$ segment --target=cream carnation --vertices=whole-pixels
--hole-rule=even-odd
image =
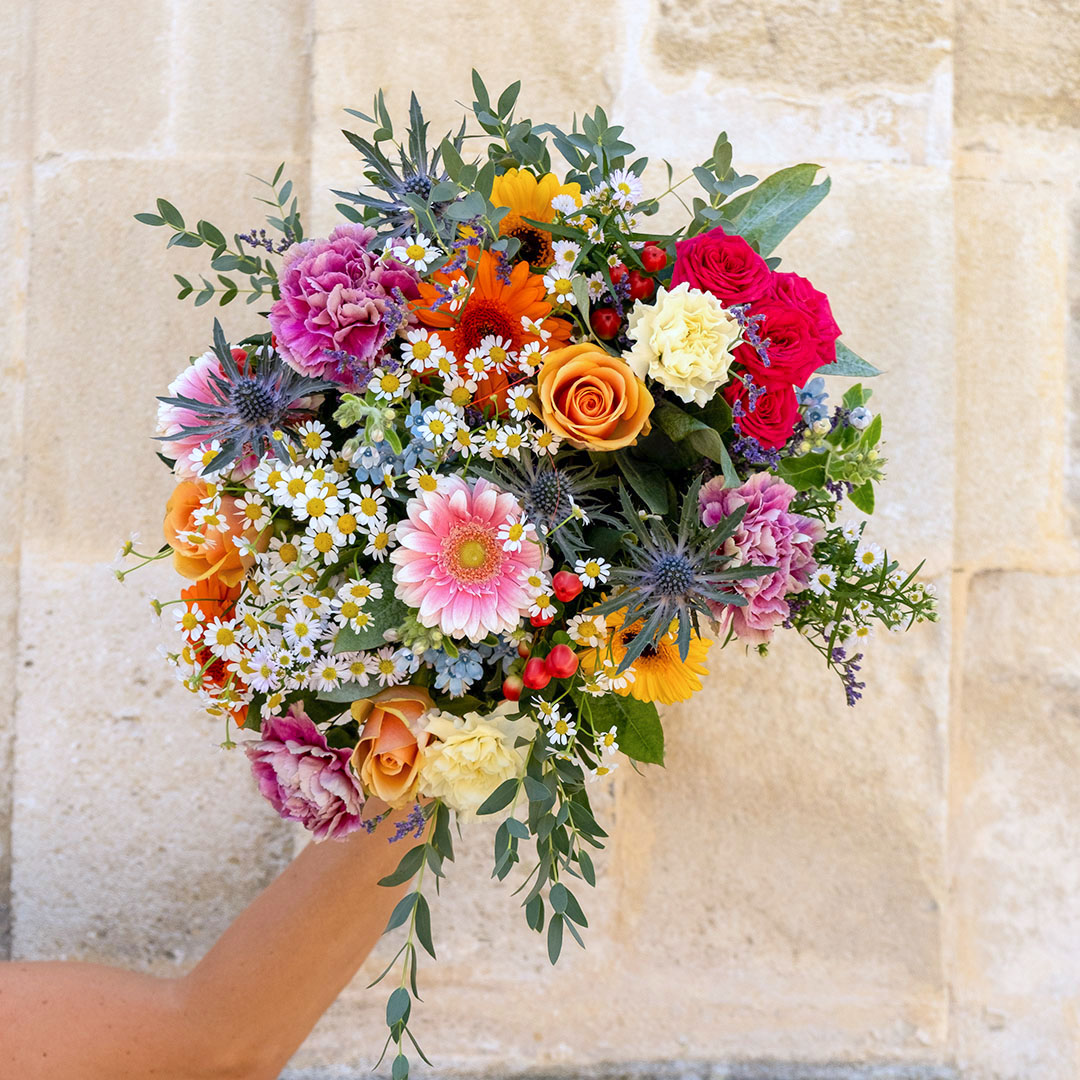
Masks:
[[[419,769],[421,794],[440,799],[464,816],[470,817],[505,779],[523,776],[528,745],[519,748],[514,745],[520,739],[532,740],[535,735],[535,721],[527,717],[511,720],[508,715],[519,707],[512,702],[504,702],[486,716],[472,711],[463,717],[441,712],[428,714],[426,728],[431,741],[421,750]]]
[[[727,380],[732,350],[742,337],[738,322],[714,295],[691,288],[686,282],[671,290],[658,289],[655,302],[649,305],[638,300],[629,316],[628,333],[636,342],[624,358],[639,378],[649,377],[684,401],[704,406]]]

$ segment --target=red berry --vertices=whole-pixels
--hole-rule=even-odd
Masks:
[[[553,615],[548,616],[534,615],[530,617],[530,624],[537,628],[545,627],[551,624],[554,619]]]
[[[507,700],[515,702],[519,700],[524,686],[523,680],[520,676],[512,675],[506,678],[502,685],[503,696]]]
[[[532,657],[526,664],[522,676],[523,686],[536,690],[542,689],[549,683],[551,676],[545,665],[545,661],[537,657]]]
[[[572,649],[564,644],[558,644],[553,648],[544,661],[547,671],[552,677],[561,679],[571,677],[578,668],[578,658]]]
[[[645,276],[635,269],[629,272],[630,298],[634,300],[645,300],[652,296],[656,284],[653,279]]]
[[[519,657],[526,660],[529,657],[531,649],[529,642],[523,640],[518,643],[517,650]]]
[[[610,340],[618,334],[621,326],[621,318],[614,308],[606,306],[593,309],[590,318],[592,328],[598,337],[603,340]]]
[[[552,580],[553,592],[557,599],[564,603],[571,601],[581,593],[583,586],[581,580],[576,574],[564,570],[555,574]]]
[[[627,274],[627,268],[624,264],[620,262],[611,267],[609,272],[612,283],[617,284],[625,278]]]
[[[664,268],[667,263],[667,255],[664,249],[655,244],[649,243],[641,251],[640,256],[643,266],[648,273],[653,274]]]

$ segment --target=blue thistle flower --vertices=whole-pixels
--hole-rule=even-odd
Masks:
[[[307,416],[299,408],[299,402],[307,396],[332,387],[332,383],[301,375],[282,361],[278,354],[265,347],[252,351],[244,371],[239,370],[219,323],[215,318],[213,352],[221,363],[222,373],[209,375],[210,386],[216,401],[206,402],[183,396],[157,398],[163,403],[182,408],[194,414],[201,423],[160,438],[163,442],[195,435],[205,436],[206,441],[219,440],[223,447],[205,468],[211,472],[222,469],[246,453],[252,452],[262,458],[272,453],[281,461],[289,462],[288,452],[273,432],[280,431],[291,436],[291,427]]]
[[[775,567],[731,566],[731,558],[718,552],[724,541],[734,534],[747,509],[743,506],[711,528],[701,525],[698,514],[698,493],[702,481],[697,479],[685,497],[677,531],[674,537],[660,518],[638,515],[621,483],[619,492],[630,542],[622,548],[633,565],[612,570],[611,581],[624,589],[593,609],[598,615],[626,608],[623,627],[642,621],[641,629],[629,643],[618,671],[627,669],[647,647],[654,645],[676,623],[678,648],[683,661],[688,655],[692,632],[699,633],[699,617],[714,618],[710,604],[746,604],[745,599],[732,591],[731,582],[775,572]]]

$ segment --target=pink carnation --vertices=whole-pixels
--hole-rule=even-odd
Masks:
[[[437,627],[446,634],[479,642],[490,633],[500,633],[515,629],[533,601],[525,583],[530,573],[551,565],[536,540],[525,539],[518,551],[506,551],[498,535],[500,527],[522,520],[522,509],[516,498],[481,477],[472,486],[459,476],[445,477],[436,491],[420,491],[405,507],[409,519],[398,524],[396,537],[400,545],[390,554],[400,600],[418,610],[419,621],[426,627]]]
[[[245,747],[262,795],[267,798],[283,818],[298,821],[318,840],[343,838],[360,827],[364,800],[362,788],[348,766],[352,749],[332,749],[300,705],[292,705],[285,716],[268,718],[263,721],[261,740]]]
[[[703,523],[707,526],[714,526],[742,506],[748,507],[736,533],[726,541],[720,550],[743,564],[777,566],[776,573],[734,583],[736,591],[747,600],[746,606],[714,605],[714,614],[723,621],[729,620],[738,638],[753,643],[762,643],[769,640],[775,627],[786,619],[791,611],[785,597],[805,590],[816,565],[813,556],[814,545],[824,538],[824,529],[820,522],[788,511],[795,489],[770,473],[757,473],[736,489],[725,489],[722,476],[710,480],[700,489],[699,506]]]
[[[391,332],[386,320],[388,309],[395,305],[395,289],[408,300],[418,297],[416,272],[392,258],[382,258],[368,248],[376,230],[355,224],[345,224],[333,229],[328,239],[307,240],[290,248],[280,270],[280,299],[274,303],[268,316],[281,356],[300,373],[352,385],[359,372],[370,368]],[[328,356],[328,352],[349,354],[350,361]]]

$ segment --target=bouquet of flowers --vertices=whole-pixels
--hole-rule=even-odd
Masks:
[[[345,134],[363,159],[361,190],[336,192],[343,221],[324,238],[305,239],[296,197],[281,168],[264,184],[268,226],[231,234],[202,219],[194,227],[164,198],[137,220],[170,232],[169,246],[208,248],[211,277],[178,278],[180,299],[251,305],[232,344],[216,319],[210,349],[191,359],[160,399],[157,438],[178,483],[165,508],[165,545],[154,555],[123,549],[139,566],[167,556],[188,584],[175,600],[153,602],[181,636],[169,662],[211,713],[252,736],[244,743],[261,791],[283,817],[301,822],[319,841],[371,829],[397,810],[389,841],[413,840],[386,885],[416,880],[388,924],[407,927],[401,981],[386,1007],[395,1078],[405,1076],[419,945],[434,957],[424,874],[441,877],[453,853],[451,820],[495,815],[494,876],[503,880],[524,860],[523,912],[555,963],[566,935],[583,945],[579,883],[595,884],[592,855],[606,836],[590,808],[590,787],[620,761],[663,764],[664,734],[657,708],[690,698],[721,647],[737,642],[764,655],[776,630],[797,630],[839,676],[849,706],[861,698],[860,663],[874,627],[895,631],[935,616],[932,594],[840,513],[846,503],[869,515],[885,463],[869,390],[855,382],[830,406],[824,378],[878,374],[843,344],[826,296],[771,253],[829,189],[808,163],[759,179],[736,173],[725,134],[689,176],[648,187],[645,161],[599,107],[568,131],[515,116],[519,82],[493,98],[475,72],[471,114],[433,150],[415,95],[400,139],[380,91],[370,114],[348,111],[373,131]],[[669,196],[686,212],[673,232],[649,226]]]

